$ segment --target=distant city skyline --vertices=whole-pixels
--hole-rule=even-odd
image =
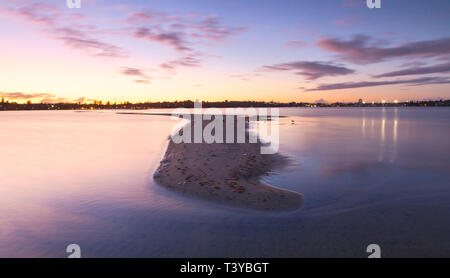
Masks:
[[[385,102],[434,99],[450,99],[450,18],[448,14],[450,2],[446,0],[382,1],[381,9],[368,9],[365,0],[326,0],[310,1],[288,0],[280,1],[258,0],[150,0],[82,0],[82,8],[68,9],[65,0],[33,1],[18,0],[0,0],[0,22],[2,29],[0,80],[0,96],[10,101],[21,103],[91,102],[95,100],[118,102],[150,102],[198,99],[206,101],[245,100],[291,102],[358,102],[359,98],[366,102]]]

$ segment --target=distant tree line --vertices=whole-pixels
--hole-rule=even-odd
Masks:
[[[10,102],[2,98],[0,104],[0,110],[85,110],[108,109],[123,109],[138,110],[147,109],[170,108],[194,108],[194,101],[189,100],[168,102],[141,102],[135,103],[127,102],[116,103],[97,101],[90,103],[33,103],[30,101],[23,103]],[[202,106],[206,108],[213,107],[222,108],[231,107],[393,107],[428,106],[432,107],[439,106],[450,106],[450,100],[425,100],[423,101],[395,102],[396,103],[363,103],[359,102],[351,103],[338,102],[334,103],[318,103],[290,102],[286,103],[270,101],[271,102],[257,101],[228,101],[210,102],[206,101],[202,102]]]

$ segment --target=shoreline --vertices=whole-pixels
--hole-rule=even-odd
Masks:
[[[261,180],[262,176],[269,175],[272,171],[284,168],[289,163],[288,158],[279,154],[260,154],[260,148],[262,144],[259,139],[256,143],[232,143],[175,143],[170,139],[164,156],[154,174],[154,179],[156,183],[170,190],[202,199],[244,208],[269,211],[288,211],[297,209],[303,204],[303,196],[296,192],[269,185]],[[187,124],[194,129],[194,121]],[[207,125],[210,121],[203,120],[203,125]],[[249,133],[246,129],[246,138]]]

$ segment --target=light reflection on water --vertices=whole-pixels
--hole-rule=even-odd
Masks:
[[[137,257],[274,256],[287,257],[310,256],[366,256],[365,247],[372,242],[380,244],[384,256],[442,256],[450,252],[450,243],[446,240],[450,231],[449,218],[450,206],[449,161],[450,109],[401,108],[339,109],[309,109],[289,108],[281,110],[281,114],[290,116],[280,120],[280,151],[290,156],[295,163],[289,169],[266,178],[271,184],[291,189],[304,194],[305,202],[303,209],[288,213],[272,213],[243,210],[183,197],[154,185],[151,176],[163,153],[174,121],[163,116],[119,115],[109,112],[78,113],[70,111],[18,112],[1,112],[0,120],[0,257],[12,256],[65,257],[65,246],[74,242],[81,246],[83,257]]]

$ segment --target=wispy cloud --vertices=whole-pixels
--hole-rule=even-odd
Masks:
[[[252,72],[254,73],[237,74],[231,74],[227,76],[234,79],[238,79],[242,81],[250,81],[254,78],[261,76],[261,74],[256,72]]]
[[[187,67],[198,67],[201,65],[201,61],[198,57],[198,55],[189,55],[173,60],[160,64],[160,68],[167,70],[175,70],[176,68],[180,66]]]
[[[136,83],[143,84],[149,84],[151,79],[151,77],[146,74],[144,70],[136,68],[128,67],[122,67],[120,72],[124,75],[131,76],[139,78],[140,79],[134,80]]]
[[[126,20],[131,26],[132,34],[135,38],[144,39],[153,42],[165,44],[180,52],[196,51],[194,48],[196,44],[204,42],[219,42],[224,41],[231,36],[237,34],[247,28],[240,26],[232,26],[224,24],[219,17],[215,16],[187,15],[172,15],[165,13],[150,11],[131,13]]]
[[[349,40],[344,40],[336,38],[326,38],[322,39],[317,42],[318,47],[331,52],[338,54],[341,59],[352,62],[362,64],[376,63],[395,58],[428,57],[442,57],[450,54],[450,38],[443,38],[432,40],[413,42],[391,47],[378,47],[376,41],[365,35],[357,35]]]
[[[248,27],[242,26],[234,26],[226,25],[222,23],[219,17],[215,16],[208,16],[198,21],[191,23],[192,28],[196,31],[192,33],[193,38],[194,37],[206,39],[210,41],[216,41],[220,42],[225,40],[231,36],[239,33],[248,29]]]
[[[434,74],[435,73],[445,73],[450,72],[450,63],[443,63],[445,64],[441,64],[425,67],[414,67],[406,69],[395,71],[385,73],[373,76],[376,78],[389,77],[403,76],[410,75]]]
[[[293,48],[299,48],[307,46],[305,45],[307,44],[303,41],[297,40],[292,40],[285,43],[286,47]]]
[[[2,14],[19,18],[23,20],[41,25],[44,32],[48,33],[53,38],[61,41],[66,45],[72,48],[84,51],[89,54],[94,56],[113,57],[119,57],[126,56],[124,51],[121,47],[102,41],[92,33],[98,34],[100,31],[96,26],[84,24],[79,24],[80,19],[85,17],[80,14],[66,14],[63,9],[58,6],[41,2],[30,3],[25,1],[8,1],[12,5],[7,5],[1,10]]]
[[[121,69],[121,73],[125,75],[137,76],[141,77],[148,78],[148,77],[144,72],[143,70],[135,68],[128,67],[124,67]]]
[[[146,40],[150,42],[165,45],[180,53],[180,57],[160,64],[160,68],[174,72],[177,67],[199,67],[202,63],[202,59],[206,56],[199,49],[199,45],[226,41],[230,37],[248,29],[242,26],[233,26],[225,24],[218,16],[206,16],[198,14],[188,14],[176,15],[148,10],[146,11],[134,12],[129,14],[125,21],[130,25],[126,30],[129,30],[134,38]]]
[[[193,50],[188,46],[188,42],[184,38],[183,34],[180,32],[161,32],[159,33],[152,30],[151,28],[142,27],[135,30],[134,36],[137,38],[144,39],[154,42],[162,43],[172,47],[178,51],[188,51]]]
[[[322,62],[296,61],[297,62],[284,63],[266,66],[263,67],[264,69],[278,71],[296,71],[296,74],[303,76],[308,80],[314,80],[326,76],[346,75],[349,74],[354,73],[354,70],[338,65],[332,64],[334,63]]]
[[[316,91],[324,91],[337,90],[358,88],[367,87],[381,86],[386,85],[409,84],[413,86],[425,85],[436,84],[450,84],[450,79],[441,77],[425,77],[421,78],[404,80],[384,81],[374,81],[352,82],[337,83],[327,84],[322,84],[315,88],[311,89],[300,88],[305,90],[305,92]]]
[[[105,29],[94,24],[89,24],[93,20],[80,13],[76,13],[71,9],[65,9],[63,5],[56,5],[43,2],[45,1],[30,2],[23,0],[6,0],[6,5],[0,9],[2,14],[39,25],[45,34],[71,48],[83,51],[91,56],[116,57],[128,57],[128,52],[124,48],[106,41],[104,35],[114,35],[125,36],[129,38],[140,39],[170,47],[176,51],[181,56],[160,64],[161,68],[173,70],[177,67],[193,67],[200,66],[204,58],[209,56],[198,49],[202,46],[209,46],[218,42],[223,42],[232,36],[244,31],[248,27],[227,25],[218,15],[205,15],[194,13],[176,14],[147,10],[136,11],[134,6],[121,7],[118,11],[125,16],[116,22],[119,26],[113,29]],[[138,83],[145,83],[141,81],[149,78],[140,78]]]
[[[122,48],[117,46],[100,41],[96,39],[87,38],[83,38],[84,36],[80,37],[58,37],[57,39],[61,40],[66,45],[71,47],[75,49],[83,50],[89,54],[94,56],[113,57],[124,57],[125,55]]]
[[[332,23],[338,26],[343,26],[341,27],[347,26],[354,25],[359,22],[361,20],[359,16],[350,16],[342,19],[336,20]]]
[[[8,99],[17,100],[24,100],[38,98],[45,98],[54,97],[56,96],[52,94],[42,93],[37,93],[33,94],[20,92],[9,92],[11,93],[4,92],[0,92],[0,96]]]
[[[136,83],[141,84],[150,84],[150,81],[148,80],[143,80],[137,79],[139,80],[134,80]]]
[[[20,101],[18,102],[29,101],[27,100],[43,103],[61,103],[82,102],[89,101],[91,100],[84,97],[82,97],[75,99],[75,100],[64,97],[60,97],[53,94],[45,93],[34,93],[12,92],[0,92],[0,97],[4,98],[10,101]]]

